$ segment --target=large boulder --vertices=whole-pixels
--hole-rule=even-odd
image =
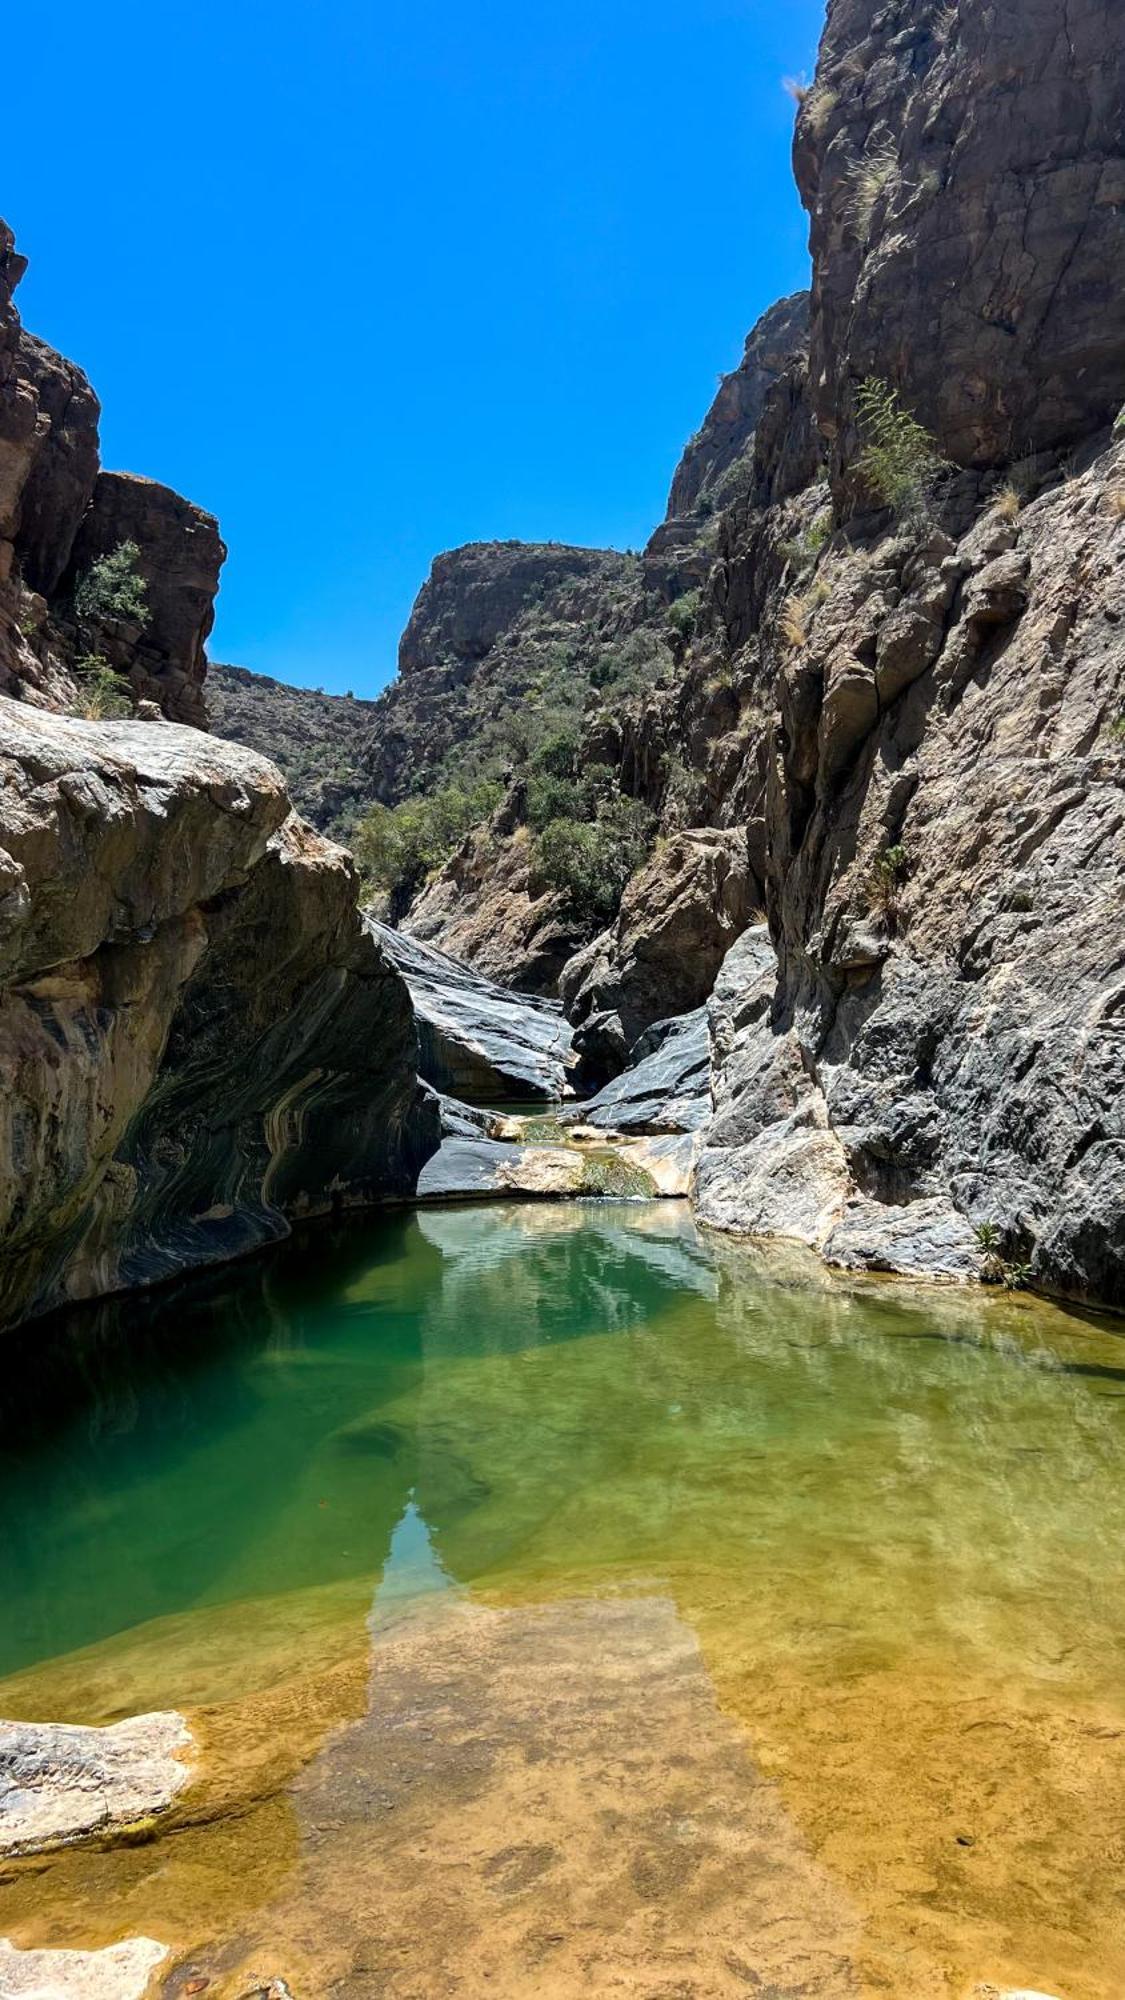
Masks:
[[[410,1193],[423,1158],[438,1142],[436,1107],[417,1093],[413,1015],[407,990],[357,913],[352,863],[293,816],[279,772],[246,750],[167,723],[85,723],[0,699],[0,1059],[7,1083],[0,1105],[0,1325],[60,1302],[152,1281],[189,1266],[225,1259],[287,1232],[292,1218]]]
[[[369,927],[386,958],[398,968],[408,988],[417,1021],[420,1075],[437,1089],[468,1101],[496,1105],[532,1100],[555,1100],[572,1093],[570,1077],[573,1064],[570,1027],[558,1002],[523,995],[497,984],[434,948],[369,918]]]
[[[570,961],[560,985],[568,1016],[576,1025],[575,1044],[595,1082],[620,1070],[638,1037],[656,1021],[694,1010],[706,1000],[727,950],[760,907],[761,889],[750,863],[746,829],[699,828],[672,834],[658,844],[649,860],[630,881],[613,925]]]

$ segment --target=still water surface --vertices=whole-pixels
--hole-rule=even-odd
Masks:
[[[250,1976],[284,1975],[300,2000],[316,1996],[735,1995],[961,2000],[987,1981],[1086,2000],[1125,1992],[1125,1346],[1112,1324],[1032,1301],[839,1282],[804,1260],[701,1236],[680,1204],[488,1207],[414,1213],[309,1236],[257,1262],[31,1331],[13,1346],[0,1412],[0,1714],[96,1722],[166,1705],[184,1709],[200,1746],[200,1780],[155,1838],[11,1866],[0,1878],[0,1930],[23,1944],[92,1945],[143,1932],[178,1954],[168,1994],[203,1976],[217,1995],[245,1993]]]

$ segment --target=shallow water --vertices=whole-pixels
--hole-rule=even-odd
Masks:
[[[365,1222],[152,1296],[88,1311],[11,1343],[0,1417],[0,1714],[94,1721],[171,1704],[185,1709],[202,1747],[199,1781],[153,1839],[11,1865],[0,1877],[0,1930],[23,1944],[89,1945],[143,1931],[179,1954],[167,1993],[203,1976],[219,1994],[244,1992],[250,1973],[282,1974],[299,1994],[393,1995],[964,1996],[985,1981],[1093,2000],[1125,1991],[1120,1865],[1125,1834],[1125,1345],[1111,1324],[1035,1301],[840,1282],[796,1254],[764,1254],[698,1233],[681,1205],[461,1207]]]

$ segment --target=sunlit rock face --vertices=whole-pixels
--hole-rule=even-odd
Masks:
[[[867,375],[898,385],[948,455],[962,465],[1001,465],[1036,447],[1070,445],[1110,421],[1125,398],[1125,355],[1118,304],[1125,251],[1125,161],[1120,150],[1125,53],[1117,0],[1004,0],[914,1],[873,9],[867,0],[831,0],[813,88],[798,117],[794,165],[812,228],[811,380],[816,414],[838,472],[854,453],[853,386]]]
[[[291,1217],[408,1192],[437,1137],[435,1108],[416,1089],[414,1025],[407,991],[358,915],[351,860],[295,818],[277,770],[248,751],[169,724],[80,722],[3,701],[0,761],[0,1059],[8,1083],[0,1109],[0,1320],[17,1320],[61,1300],[151,1281],[191,1265],[225,1258],[286,1232]]]

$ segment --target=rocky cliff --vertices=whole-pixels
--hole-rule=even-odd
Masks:
[[[335,839],[346,840],[365,808],[378,796],[362,761],[378,715],[376,702],[288,685],[265,674],[211,661],[204,690],[208,724],[215,733],[270,757],[280,767],[296,809],[317,828]]]
[[[405,987],[360,919],[351,861],[293,815],[278,771],[246,750],[164,722],[85,722],[0,698],[0,1054],[7,1085],[0,1106],[0,1325],[61,1301],[153,1281],[185,1267],[232,1256],[286,1232],[291,1218],[411,1192],[420,1166],[437,1142],[436,1106],[416,1086],[414,1018]]]
[[[170,718],[204,727],[205,642],[213,621],[213,604],[225,551],[214,517],[155,481],[99,469],[99,400],[81,370],[21,327],[13,295],[26,266],[8,226],[0,222],[0,693],[41,708],[75,711],[89,705],[94,683],[120,684],[119,705],[151,701]],[[94,564],[124,544],[135,548],[135,572],[143,589],[143,608],[102,604],[77,615],[75,591]]]

